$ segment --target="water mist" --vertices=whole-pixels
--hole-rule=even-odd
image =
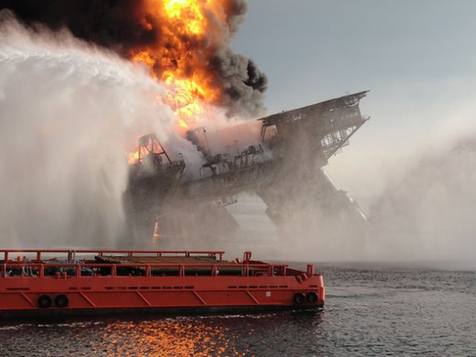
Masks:
[[[384,259],[440,262],[453,263],[457,262],[466,264],[473,260],[473,253],[476,246],[475,238],[476,226],[473,213],[476,208],[476,195],[473,188],[476,181],[476,142],[474,134],[467,133],[464,135],[448,139],[430,147],[425,154],[416,155],[403,171],[394,175],[388,186],[371,208],[370,215],[372,226],[372,245],[370,250],[374,258]]]
[[[72,37],[67,31],[55,33],[40,28],[36,31],[26,30],[7,12],[1,12],[0,18],[0,195],[2,203],[0,207],[0,233],[3,247],[29,246],[64,247],[73,245],[90,246],[111,245],[123,231],[124,218],[122,196],[127,184],[127,155],[139,134],[156,132],[162,142],[166,142],[172,127],[173,117],[171,110],[160,101],[161,89],[147,74],[145,69],[121,59],[113,53],[93,47]]]

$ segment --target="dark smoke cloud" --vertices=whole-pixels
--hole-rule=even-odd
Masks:
[[[137,20],[139,15],[138,10],[144,0],[24,0],[0,0],[0,9],[9,9],[15,13],[17,17],[28,25],[33,26],[38,23],[45,25],[54,30],[64,27],[68,28],[74,36],[120,52],[124,55],[127,48],[154,43],[156,34],[143,28]]]
[[[238,29],[240,24],[244,21],[244,16],[247,11],[247,5],[245,0],[221,0],[219,1],[227,16],[227,23],[232,33],[236,33]]]
[[[171,46],[162,40],[160,25],[155,18],[145,12],[145,0],[0,0],[0,10],[8,9],[14,12],[17,17],[32,28],[38,28],[38,23],[55,30],[66,27],[74,36],[110,49],[129,59],[135,51],[148,46]],[[229,116],[238,115],[258,115],[263,113],[263,94],[267,87],[267,78],[250,59],[235,53],[229,48],[229,41],[243,21],[247,9],[246,0],[218,0],[226,14],[227,30],[221,41],[208,43],[197,43],[193,39],[184,37],[179,39],[192,51],[204,50],[208,57],[202,64],[209,75],[214,86],[220,89],[220,95],[213,104],[226,108]],[[212,22],[216,21],[210,12],[208,21]],[[154,69],[160,73],[161,69],[159,63]],[[149,24],[153,26],[144,26],[144,19]]]
[[[257,114],[262,114],[262,95],[267,88],[267,77],[261,73],[253,61],[241,55],[233,53],[229,48],[223,48],[216,51],[210,62],[210,67],[213,72],[217,74],[217,79],[221,82],[220,85],[224,88],[220,102],[221,106],[228,108],[228,112],[229,116],[242,113]]]

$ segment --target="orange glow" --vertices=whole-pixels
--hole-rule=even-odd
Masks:
[[[95,334],[90,343],[91,349],[99,354],[129,356],[129,355],[150,356],[251,356],[250,352],[247,347],[235,345],[236,337],[230,329],[218,323],[211,323],[201,319],[167,319],[155,318],[151,321],[135,320],[130,321],[126,320],[109,322],[94,327]]]
[[[139,162],[139,148],[137,147],[134,152],[128,153],[128,161],[129,165],[131,165],[135,164]]]
[[[164,8],[168,18],[182,22],[185,33],[198,35],[204,32],[203,26],[203,22],[204,18],[201,12],[202,10],[199,4],[199,0],[169,0],[164,2]]]
[[[133,56],[132,60],[135,62],[140,62],[145,64],[150,67],[154,65],[155,62],[151,55],[151,52],[146,50],[136,54],[136,55]],[[150,74],[154,74],[153,72]]]
[[[211,37],[217,36],[216,23],[210,24],[205,12],[213,12],[217,20],[223,22],[220,26],[226,26],[219,0],[145,0],[143,6],[144,18],[140,21],[144,29],[156,31],[158,39],[156,44],[142,48],[130,54],[133,61],[143,63],[148,66],[153,77],[163,82],[165,86],[165,101],[173,109],[177,122],[175,129],[182,135],[190,128],[198,127],[206,114],[206,105],[215,101],[219,96],[219,90],[213,84],[212,74],[208,72],[205,53],[208,49]]]

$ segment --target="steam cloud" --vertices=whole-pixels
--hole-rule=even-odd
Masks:
[[[373,233],[371,237],[375,251],[380,256],[389,256],[393,259],[442,261],[474,260],[473,254],[476,244],[474,237],[476,226],[473,213],[476,209],[476,195],[473,188],[476,181],[476,136],[471,135],[455,138],[450,145],[440,143],[439,148],[434,148],[429,152],[421,156],[401,174],[396,175],[371,209],[370,215]]]
[[[112,243],[124,232],[122,197],[128,178],[127,154],[135,138],[145,132],[155,132],[163,143],[167,143],[174,121],[172,110],[157,99],[162,90],[143,68],[122,59],[112,52],[97,49],[73,37],[66,31],[53,33],[44,29],[34,32],[21,26],[8,11],[0,13],[0,117],[0,232],[5,246],[40,245],[51,247],[51,242],[60,242],[66,246],[76,245],[91,246]],[[177,147],[190,144],[175,137]]]
[[[23,21],[34,29],[39,23],[56,30],[66,27],[74,36],[110,49],[127,58],[145,48],[163,47],[171,46],[167,41],[162,24],[148,12],[147,0],[70,0],[66,1],[56,0],[0,0],[0,9],[10,9]],[[241,55],[234,53],[228,45],[243,19],[247,9],[245,0],[216,0],[226,18],[226,25],[221,24],[211,10],[205,13],[206,21],[214,25],[204,41],[188,36],[179,35],[177,39],[186,49],[187,53],[203,53],[203,58],[198,65],[206,72],[214,87],[219,89],[219,96],[210,103],[226,109],[228,116],[240,115],[251,116],[263,114],[263,93],[267,87],[267,78],[257,67],[253,61]],[[162,61],[156,61],[154,70],[160,74],[164,69]],[[190,67],[184,72],[192,73],[197,69]],[[148,26],[143,25],[145,20]]]

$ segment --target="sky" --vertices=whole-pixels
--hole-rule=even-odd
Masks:
[[[291,109],[362,90],[370,90],[369,96],[361,101],[362,114],[372,117],[351,140],[350,146],[331,160],[326,170],[338,186],[366,204],[385,187],[386,176],[392,175],[401,163],[410,160],[433,145],[444,144],[447,138],[470,129],[476,113],[472,104],[476,93],[476,20],[476,1],[406,0],[393,1],[383,0],[250,0],[248,14],[232,44],[236,51],[252,58],[269,77],[269,88],[266,94],[265,105],[270,113]]]

